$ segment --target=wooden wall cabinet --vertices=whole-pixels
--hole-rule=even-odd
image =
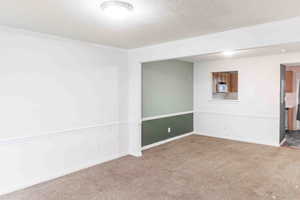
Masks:
[[[217,91],[217,84],[220,82],[225,82],[228,86],[228,92],[235,93],[239,92],[238,91],[238,73],[237,71],[233,71],[231,72],[213,72],[213,92],[216,93]]]
[[[294,123],[292,122],[294,122],[293,118],[294,116],[295,108],[288,108],[288,120],[287,118],[288,124],[288,130],[293,130],[294,128]]]
[[[294,92],[293,91],[293,71],[286,71],[286,83],[285,92],[290,93]]]
[[[230,73],[230,92],[238,92],[238,73]]]

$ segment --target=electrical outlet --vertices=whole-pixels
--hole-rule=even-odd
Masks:
[[[171,129],[172,128],[168,127],[168,133],[171,133]]]

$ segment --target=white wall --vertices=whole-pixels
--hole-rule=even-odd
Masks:
[[[127,95],[128,91],[127,58],[127,52],[120,49],[101,46],[34,33],[1,27],[0,32],[0,108],[0,155],[1,159],[0,170],[0,194],[8,192],[59,176],[127,154],[128,150],[127,119]]]
[[[280,104],[279,100],[280,88],[280,64],[285,63],[292,63],[300,60],[300,53],[288,53],[275,55],[235,59],[230,59],[206,62],[201,62],[195,63],[194,74],[194,104],[195,116],[194,121],[195,131],[200,134],[243,141],[279,146],[279,111]],[[213,100],[211,92],[212,86],[211,73],[221,71],[235,71],[236,69],[239,74],[239,101]]]
[[[129,123],[130,137],[130,148],[129,150],[132,155],[141,155],[141,128],[140,124],[141,116],[141,63],[146,62],[160,60],[177,58],[219,52],[226,50],[239,49],[243,49],[274,45],[300,41],[300,17],[296,18],[259,25],[222,32],[188,39],[170,42],[142,48],[131,50],[129,52],[129,111],[128,109],[130,124]]]

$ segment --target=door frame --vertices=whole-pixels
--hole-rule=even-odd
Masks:
[[[286,78],[286,67],[284,64],[280,64],[280,118],[279,135],[279,140],[280,146],[284,141],[284,140],[286,133],[286,110],[285,106],[286,102],[285,101],[286,94],[285,90],[286,82],[285,84]]]

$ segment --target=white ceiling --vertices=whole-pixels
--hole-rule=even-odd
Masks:
[[[250,49],[236,50],[234,55],[230,56],[224,56],[222,52],[218,53],[209,54],[194,56],[177,59],[180,60],[191,62],[204,62],[209,61],[220,60],[236,58],[252,57],[259,56],[263,56],[281,54],[287,53],[300,52],[300,43],[288,43],[290,44],[285,44],[270,46]],[[295,66],[295,63],[292,63],[289,65],[286,66]]]
[[[175,40],[187,38],[210,33],[223,31],[236,28],[258,24],[299,16],[300,0],[126,0],[134,5],[135,11],[129,16],[121,21],[112,20],[103,14],[99,7],[103,0],[2,0],[0,8],[0,24],[39,32],[48,33],[85,41],[125,48],[134,48]]]

